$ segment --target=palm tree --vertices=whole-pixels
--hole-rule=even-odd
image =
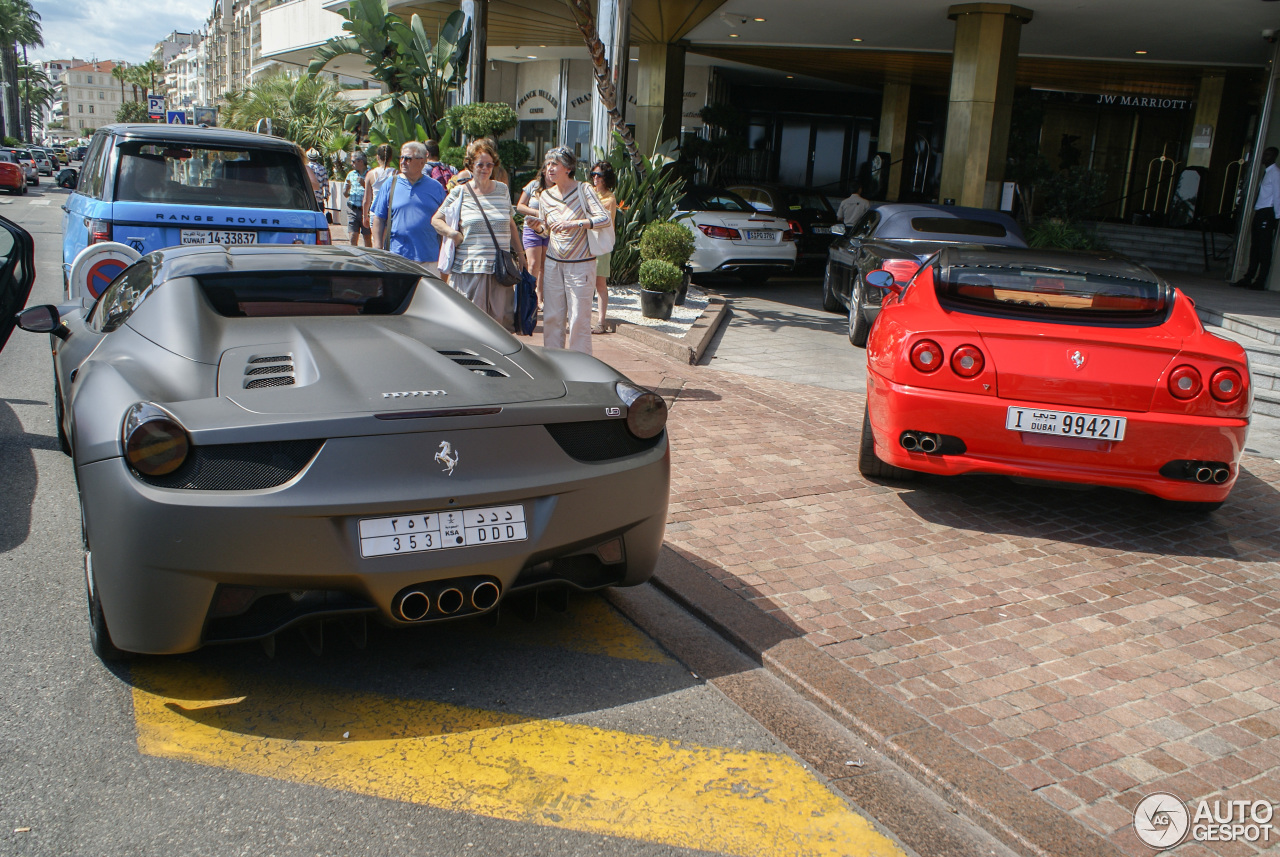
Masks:
[[[18,67],[17,48],[21,45],[25,54],[26,48],[44,45],[38,15],[27,0],[0,0],[0,69],[8,85],[4,95],[8,114],[16,123],[26,124],[26,135],[30,136],[30,118],[28,113],[26,123],[20,123],[22,114],[19,103],[20,88],[17,71]],[[19,132],[19,127],[5,128],[0,118],[0,133]]]
[[[336,83],[306,76],[295,78],[287,74],[278,74],[255,80],[246,89],[228,92],[225,96],[220,118],[221,126],[241,130],[253,130],[260,119],[269,118],[275,133],[298,144],[302,149],[317,148],[328,158],[331,172],[338,168],[332,158],[339,152],[348,150],[355,142],[354,136],[343,130],[346,117],[359,109],[341,96],[342,89]]]
[[[121,90],[121,104],[123,105],[125,101],[125,86],[128,76],[128,65],[122,62],[114,64],[111,74],[120,84]]]

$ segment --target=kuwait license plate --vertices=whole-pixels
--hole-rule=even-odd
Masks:
[[[182,229],[181,234],[181,244],[186,245],[192,245],[215,244],[234,245],[255,244],[259,242],[257,232],[209,230],[194,230]]]
[[[1057,411],[1010,406],[1007,411],[1006,429],[1016,431],[1114,441],[1120,441],[1124,437],[1126,418],[1116,416]]]
[[[360,519],[359,526],[362,558],[528,540],[523,505],[503,506],[378,518]]]
[[[774,241],[776,233],[771,230],[748,230],[746,233],[748,240],[757,240]]]

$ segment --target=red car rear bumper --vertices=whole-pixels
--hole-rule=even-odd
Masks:
[[[877,456],[887,463],[906,469],[942,475],[993,474],[1133,489],[1171,500],[1213,503],[1227,498],[1238,476],[1238,465],[1248,429],[1248,420],[1155,413],[1115,412],[1127,419],[1124,439],[1114,443],[1017,432],[1005,428],[1007,409],[1012,405],[1079,411],[1071,408],[964,393],[926,389],[893,383],[873,371],[868,372],[868,407]],[[1217,461],[1229,464],[1230,478],[1218,485],[1161,476],[1160,468],[1172,460]],[[961,438],[966,448],[964,453],[943,455],[906,451],[898,442],[904,431],[929,432]]]

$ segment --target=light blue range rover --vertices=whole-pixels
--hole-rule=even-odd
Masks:
[[[106,241],[123,243],[144,254],[167,247],[192,244],[331,244],[325,214],[319,209],[300,148],[291,142],[271,136],[213,128],[146,124],[117,124],[99,129],[92,139],[75,188],[64,207],[63,270],[65,284],[77,254],[90,244]]]

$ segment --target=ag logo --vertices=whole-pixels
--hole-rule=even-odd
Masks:
[[[439,449],[434,456],[434,461],[445,465],[445,470],[447,470],[447,475],[452,476],[453,471],[459,461],[459,456],[457,452],[452,449],[451,444],[447,441],[441,441]]]
[[[1189,813],[1184,803],[1172,794],[1158,792],[1149,795],[1139,802],[1134,811],[1134,830],[1143,843],[1159,850],[1168,849],[1181,843],[1186,836],[1190,823]]]

